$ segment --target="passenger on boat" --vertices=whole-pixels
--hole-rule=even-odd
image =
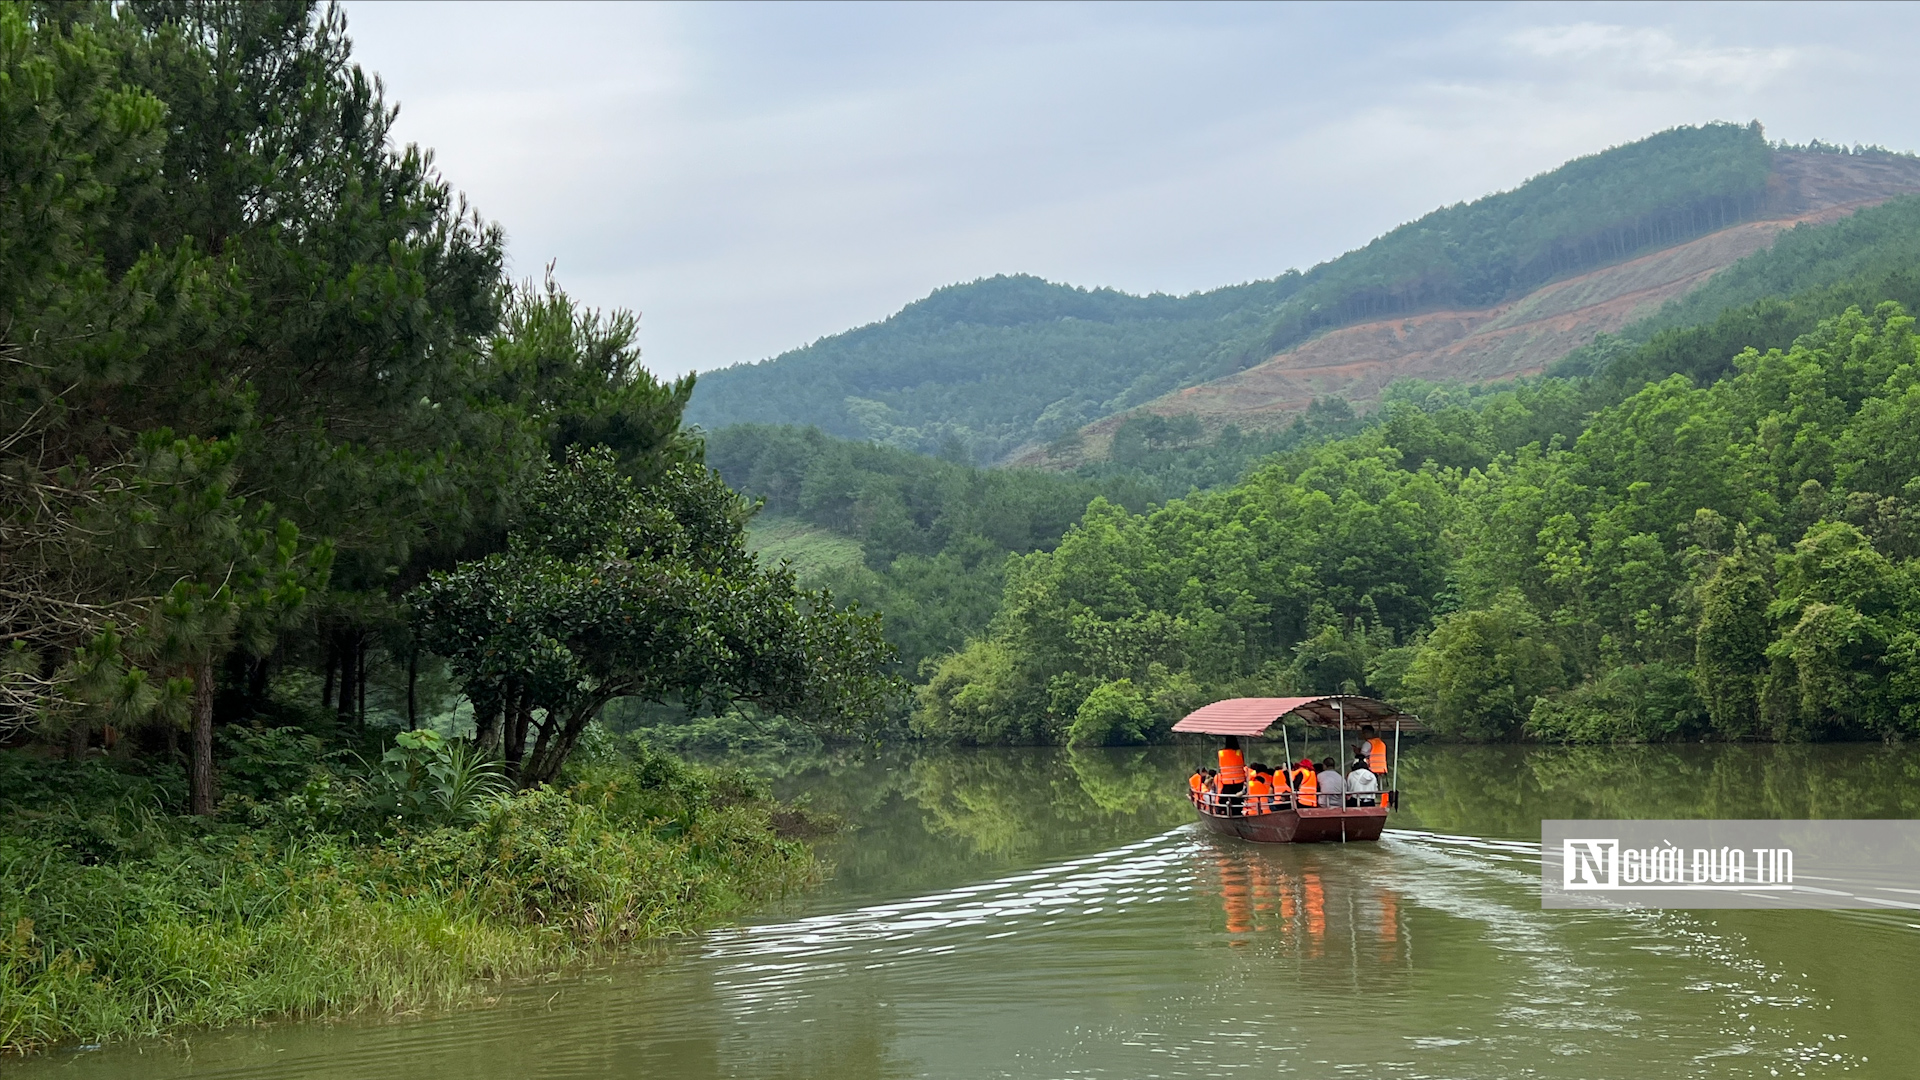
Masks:
[[[1365,759],[1367,769],[1375,774],[1376,790],[1385,790],[1388,770],[1387,742],[1377,736],[1371,724],[1361,728],[1363,740],[1357,749],[1357,754]]]
[[[1272,808],[1272,789],[1271,777],[1263,764],[1255,763],[1249,766],[1249,774],[1245,812],[1249,815],[1267,814]]]
[[[1344,778],[1337,768],[1334,759],[1328,758],[1320,761],[1317,779],[1321,805],[1338,807],[1346,805]]]
[[[1189,779],[1190,796],[1197,804],[1202,801],[1206,786],[1206,767],[1197,767]]]
[[[1237,736],[1228,736],[1227,744],[1218,751],[1217,756],[1219,764],[1218,789],[1222,809],[1228,816],[1237,816],[1241,811],[1247,788],[1247,774],[1245,758],[1239,747]]]
[[[1356,758],[1346,778],[1347,787],[1350,793],[1350,802],[1355,806],[1372,807],[1378,804],[1379,780],[1370,769],[1368,760],[1362,757]]]
[[[1303,758],[1297,764],[1290,777],[1291,785],[1295,795],[1297,805],[1301,807],[1314,807],[1318,806],[1317,793],[1317,777],[1313,762],[1307,758]]]

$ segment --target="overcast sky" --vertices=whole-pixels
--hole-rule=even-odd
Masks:
[[[515,274],[536,276],[550,259],[568,290],[593,304],[638,309],[647,364],[669,374],[757,359],[881,318],[942,284],[1019,271],[1080,285],[1182,293],[1311,267],[1433,208],[1510,187],[1565,160],[1680,124],[1761,119],[1772,138],[1920,148],[1913,70],[1920,47],[1920,7],[1886,5],[1173,5],[439,4],[348,1],[355,52],[401,106],[400,137],[432,148],[446,177],[507,231]]]

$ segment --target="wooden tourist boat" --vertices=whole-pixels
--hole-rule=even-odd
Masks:
[[[1391,738],[1387,779],[1372,805],[1298,805],[1292,793],[1268,797],[1275,807],[1264,812],[1245,812],[1244,799],[1208,792],[1188,793],[1202,822],[1215,832],[1256,842],[1285,843],[1372,841],[1380,838],[1391,810],[1399,805],[1397,774],[1400,734],[1426,730],[1417,718],[1376,699],[1352,695],[1329,695],[1313,697],[1227,699],[1199,708],[1174,725],[1173,731],[1221,736],[1223,752],[1240,752],[1242,739],[1270,739],[1269,730],[1277,726],[1287,769],[1294,761],[1285,721],[1290,720],[1337,734],[1336,765],[1343,767],[1348,755],[1348,735],[1357,735],[1362,727],[1372,727],[1383,742]],[[1334,801],[1327,797],[1315,797],[1316,804]],[[1341,798],[1342,803],[1361,800]]]

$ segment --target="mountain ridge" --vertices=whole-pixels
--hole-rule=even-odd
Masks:
[[[1034,443],[1012,453],[1007,465],[1064,468],[1104,457],[1113,432],[1131,417],[1148,414],[1170,417],[1194,414],[1209,433],[1231,424],[1250,430],[1276,430],[1323,396],[1367,404],[1396,379],[1415,378],[1490,382],[1542,373],[1548,365],[1605,334],[1618,333],[1746,257],[1766,250],[1781,233],[1800,226],[1818,227],[1898,197],[1859,183],[1828,183],[1793,203],[1795,215],[1743,222],[1693,240],[1554,281],[1507,303],[1476,309],[1433,311],[1332,329],[1240,372],[1182,388],[1130,410],[1110,415],[1079,429],[1080,438],[1064,450]],[[1914,160],[1910,176],[1884,179],[1920,193],[1920,160]],[[1821,205],[1839,195],[1863,195],[1853,201]],[[1806,170],[1812,182],[1831,180],[1816,170]]]
[[[1438,377],[1508,377],[1558,358],[1540,350],[1576,348],[1761,248],[1783,228],[1832,210],[1920,190],[1920,159],[1883,152],[1830,153],[1768,145],[1758,124],[1676,129],[1573,161],[1509,190],[1432,212],[1311,270],[1179,296],[1058,285],[1021,274],[944,287],[884,319],[757,363],[702,373],[688,417],[711,430],[739,422],[811,424],[830,434],[981,462],[1047,464],[1039,446],[1096,442],[1128,413],[1165,411],[1188,388],[1214,385],[1214,397],[1244,374],[1348,328],[1444,320],[1448,312],[1477,312],[1455,339],[1485,328],[1487,311],[1517,312],[1569,290],[1567,283],[1679,248],[1688,253],[1648,299],[1567,334],[1549,335],[1520,361],[1420,369]],[[1371,394],[1377,386],[1323,379],[1325,392]]]

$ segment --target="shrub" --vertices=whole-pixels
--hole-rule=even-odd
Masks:
[[[1468,739],[1501,739],[1518,733],[1532,711],[1536,699],[1559,684],[1565,675],[1559,650],[1547,637],[1543,623],[1517,594],[1508,594],[1488,609],[1452,613],[1439,621],[1411,663],[1401,684],[1406,699],[1438,732]]]
[[[1088,695],[1079,708],[1069,731],[1068,742],[1074,746],[1110,746],[1146,743],[1151,710],[1143,696],[1130,679],[1123,678],[1100,685]]]
[[[1655,742],[1695,737],[1710,727],[1692,672],[1685,666],[1668,663],[1653,663],[1609,669],[1597,679],[1565,692],[1538,698],[1525,725],[1528,735],[1544,740],[1580,743]]]

